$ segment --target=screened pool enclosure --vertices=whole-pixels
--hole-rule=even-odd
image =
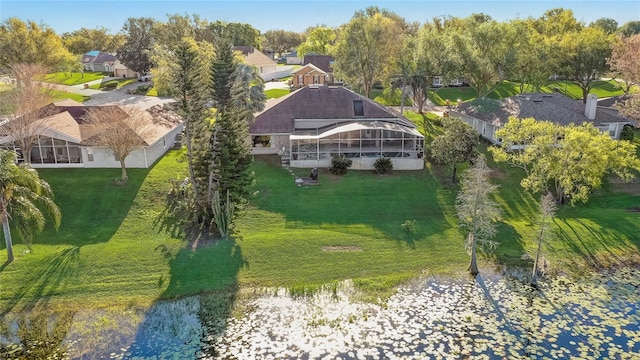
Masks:
[[[403,162],[394,161],[394,168],[403,168],[402,163],[412,160],[422,164],[424,137],[415,129],[395,123],[380,121],[368,121],[363,122],[337,123],[326,128],[308,129],[296,129],[295,133],[290,136],[290,151],[292,164],[297,161],[300,166],[306,163],[310,166],[314,165],[311,161],[316,161],[318,166],[329,166],[332,157],[340,156],[353,159],[357,169],[361,165],[368,168],[375,159],[384,157],[402,161]],[[369,158],[373,161],[365,161]]]

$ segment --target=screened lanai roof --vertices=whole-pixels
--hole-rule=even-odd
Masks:
[[[382,121],[368,121],[364,122],[353,122],[331,128],[317,135],[290,135],[290,139],[319,139],[328,137],[335,134],[358,130],[364,130],[368,129],[377,130],[385,130],[401,132],[420,137],[424,137],[417,130],[394,123]]]

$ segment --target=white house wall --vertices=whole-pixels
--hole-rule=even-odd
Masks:
[[[392,157],[393,170],[420,170],[424,168],[424,160],[420,158],[414,159],[393,159]],[[327,168],[331,167],[331,158],[325,158],[318,160],[291,160],[290,166],[294,168]],[[351,158],[352,162],[352,166],[348,169],[353,170],[374,170],[376,158]]]

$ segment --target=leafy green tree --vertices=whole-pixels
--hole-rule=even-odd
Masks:
[[[456,199],[456,208],[460,227],[468,230],[468,235],[466,241],[466,246],[471,258],[469,268],[470,273],[475,276],[479,273],[477,263],[477,250],[478,246],[482,247],[486,252],[490,252],[494,250],[498,243],[490,240],[497,232],[495,221],[500,217],[501,213],[500,209],[496,202],[491,199],[491,195],[495,192],[497,186],[490,183],[488,178],[491,170],[486,164],[483,156],[474,160],[474,165],[464,173],[461,185],[461,189]]]
[[[458,76],[462,75],[477,92],[479,98],[484,97],[493,90],[498,83],[505,79],[509,74],[515,58],[513,50],[510,46],[508,39],[510,38],[507,24],[499,23],[482,14],[475,14],[462,20],[462,26],[447,29],[449,35],[446,41],[448,51],[454,58],[457,64]]]
[[[117,51],[117,56],[122,63],[135,72],[142,73],[149,71],[153,66],[149,56],[149,52],[152,48],[154,43],[154,37],[153,30],[156,23],[154,19],[150,18],[128,18],[121,31],[126,34],[126,40],[122,47]]]
[[[212,33],[216,43],[222,40],[229,41],[234,46],[251,46],[257,49],[261,50],[261,37],[260,32],[249,24],[243,23],[227,23],[223,21],[216,21],[208,25],[208,30]]]
[[[533,87],[533,92],[540,92],[542,86],[546,84],[550,76],[558,70],[560,57],[556,49],[555,43],[550,39],[535,31],[532,21],[528,20],[515,20],[508,23],[513,35],[509,41],[509,45],[514,52],[515,60],[512,68],[510,72],[510,78],[520,82],[520,93],[527,92],[527,84]]]
[[[451,48],[446,46],[447,34],[441,20],[436,18],[431,22],[426,24],[419,30],[417,43],[414,50],[415,62],[415,71],[409,82],[412,92],[414,104],[416,104],[419,112],[423,112],[423,108],[429,97],[429,92],[433,85],[436,76],[440,76],[446,82],[455,77],[461,75],[455,70],[454,57],[450,52]]]
[[[501,146],[490,148],[495,160],[508,163],[523,169],[526,174],[521,183],[523,188],[534,193],[553,191],[558,203],[570,202],[573,206],[576,202],[587,202],[591,191],[600,187],[606,175],[613,174],[626,181],[632,180],[635,172],[640,170],[640,160],[636,155],[635,146],[628,142],[611,139],[609,135],[600,131],[591,124],[562,126],[546,121],[537,121],[531,118],[523,119],[510,118],[506,125],[495,133],[502,141]]]
[[[541,197],[540,206],[539,228],[536,235],[537,248],[532,273],[530,280],[531,285],[537,286],[537,280],[541,270],[541,261],[542,263],[541,255],[543,242],[550,237],[552,222],[557,209],[554,197],[551,193],[547,193]]]
[[[404,34],[399,24],[391,18],[384,16],[381,12],[369,13],[361,11],[356,13],[349,23],[342,28],[334,49],[335,62],[334,71],[347,81],[353,84],[362,84],[365,93],[368,98],[375,82],[387,79],[391,74],[396,73],[394,57],[401,52]]]
[[[289,50],[297,48],[301,44],[303,40],[303,36],[296,32],[284,30],[270,30],[263,33],[264,41],[263,47],[272,50],[280,56]]]
[[[416,45],[416,37],[408,36],[405,40],[402,51],[402,56],[399,56],[396,60],[396,67],[398,72],[392,75],[390,79],[391,87],[392,92],[400,88],[401,94],[400,112],[403,113],[406,98],[407,88],[411,83],[412,78],[416,73],[416,66],[414,49]]]
[[[13,223],[22,239],[30,243],[32,238],[43,230],[47,219],[51,220],[55,228],[59,227],[61,219],[61,212],[53,200],[53,193],[48,183],[39,177],[37,171],[26,165],[16,165],[16,154],[12,151],[0,150],[0,221],[2,225],[4,238],[7,250],[7,264],[14,260],[12,236],[9,223]]]
[[[335,43],[336,37],[336,30],[325,26],[318,26],[306,30],[306,40],[300,44],[297,50],[298,56],[301,57],[307,54],[316,53],[314,54],[328,55],[332,54],[332,48]]]
[[[636,20],[632,21],[630,21],[622,25],[618,30],[624,37],[632,36],[633,35],[640,34],[640,21]]]
[[[599,79],[607,70],[607,60],[611,54],[611,48],[613,44],[613,35],[609,35],[599,27],[588,27],[576,32],[571,32],[564,35],[560,43],[560,50],[564,56],[561,62],[562,71],[570,81],[581,87],[583,94],[583,102],[586,103],[586,99],[592,88],[595,81]]]
[[[71,32],[63,33],[61,37],[66,48],[73,54],[80,55],[93,50],[97,50],[110,53],[114,53],[124,44],[125,38],[123,34],[117,34],[113,35],[109,33],[109,30],[103,27],[99,27],[95,29],[82,28]]]
[[[222,236],[228,233],[233,224],[233,220],[248,200],[249,192],[249,186],[254,182],[253,174],[250,170],[251,161],[250,146],[247,141],[249,124],[253,119],[253,112],[262,109],[264,105],[263,85],[254,68],[236,62],[229,41],[223,39],[216,47],[216,56],[211,66],[212,83],[210,87],[214,105],[216,109],[216,116],[210,143],[212,154],[208,191],[212,212],[212,220]],[[225,216],[232,216],[231,220]]]
[[[597,27],[601,29],[607,34],[613,34],[617,32],[618,28],[618,22],[615,20],[611,18],[600,18],[595,21],[589,24],[589,27]]]
[[[198,44],[192,39],[184,38],[177,46],[170,59],[176,65],[171,68],[171,83],[174,88],[173,92],[178,104],[178,112],[184,117],[184,141],[186,145],[190,186],[193,198],[185,200],[191,203],[189,222],[196,222],[211,219],[209,202],[207,197],[209,184],[209,170],[212,158],[209,141],[210,141],[212,125],[210,119],[211,113],[206,106],[207,99],[206,94],[210,75],[208,67],[213,58],[213,50],[206,50],[208,43]]]
[[[39,65],[51,70],[67,69],[70,64],[77,62],[76,58],[65,48],[61,39],[51,28],[44,24],[39,25],[34,22],[24,22],[17,18],[13,17],[7,19],[0,24],[0,68],[8,69],[15,64],[32,64]]]
[[[533,25],[537,32],[548,38],[557,37],[561,37],[568,33],[580,31],[584,26],[576,20],[572,10],[560,8],[555,8],[546,11],[540,18],[534,20],[534,24]]]
[[[477,152],[478,134],[474,128],[460,119],[456,118],[445,118],[443,121],[443,133],[435,138],[431,145],[431,154],[438,163],[452,165],[452,182],[457,183],[457,165],[471,160],[477,156]]]

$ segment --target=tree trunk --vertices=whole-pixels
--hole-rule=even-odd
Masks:
[[[469,270],[471,275],[475,276],[479,273],[477,264],[476,245],[476,240],[473,234],[471,233],[470,232],[468,236],[471,238],[471,259],[469,267]]]
[[[126,182],[128,179],[128,177],[125,164],[125,159],[121,157],[120,162],[122,172],[121,179],[122,182]]]
[[[453,167],[453,171],[452,182],[453,184],[457,183],[457,166],[454,162]]]
[[[402,114],[404,109],[405,97],[405,84],[403,84],[401,88],[401,96],[400,113]]]
[[[537,287],[537,281],[538,269],[540,257],[542,241],[544,234],[544,226],[543,224],[540,232],[537,246],[536,257],[534,263],[530,284],[535,287],[536,285]]]
[[[11,263],[14,259],[14,255],[13,253],[11,233],[10,230],[8,217],[6,214],[6,210],[2,210],[4,214],[2,216],[2,224],[4,235],[7,251],[7,263]]]

